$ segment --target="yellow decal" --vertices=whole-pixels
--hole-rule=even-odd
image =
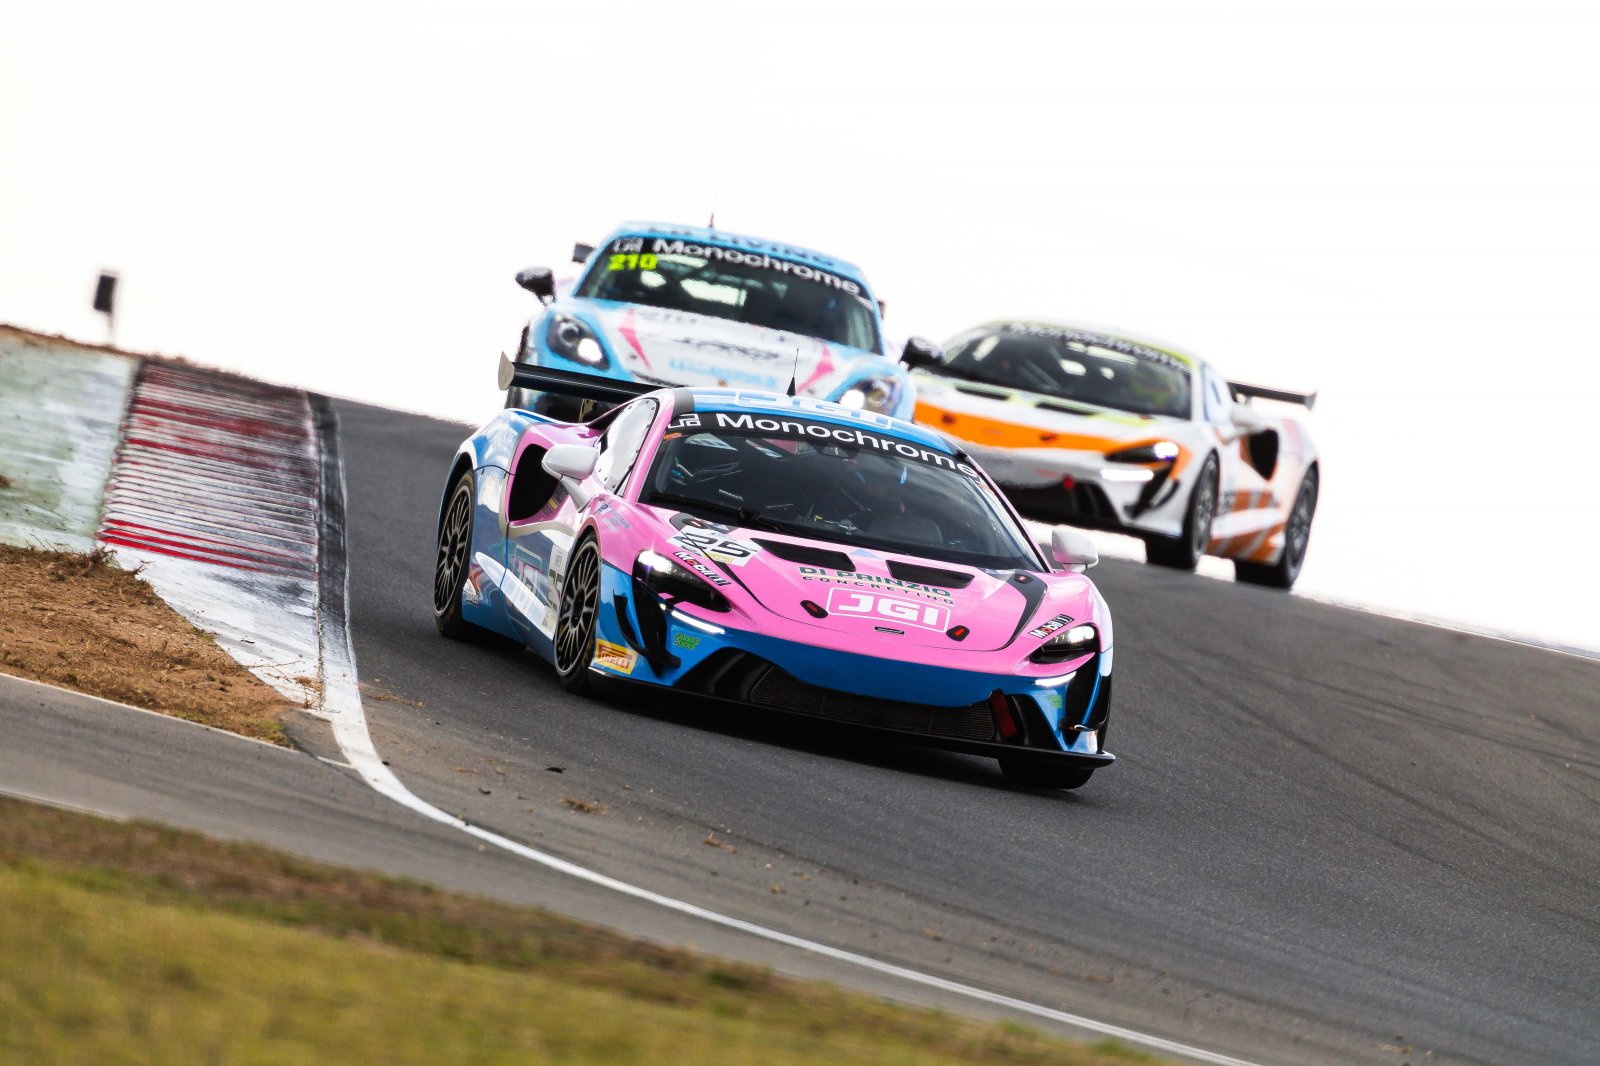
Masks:
[[[595,648],[594,663],[623,674],[631,674],[637,662],[637,654],[629,648],[611,643],[597,638]]]
[[[610,254],[608,270],[615,271],[641,269],[646,270],[655,270],[658,265],[657,255],[647,253],[641,254],[633,254]]]

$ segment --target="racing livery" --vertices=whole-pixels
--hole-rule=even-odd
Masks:
[[[502,384],[618,403],[589,423],[570,423],[521,409],[506,409],[463,443],[447,479],[440,513],[434,615],[445,636],[510,638],[550,661],[562,686],[579,693],[608,682],[664,687],[725,701],[893,732],[917,742],[995,757],[1009,780],[1039,787],[1076,788],[1115,759],[1104,747],[1111,692],[1113,633],[1109,608],[1083,571],[1096,561],[1093,545],[1072,530],[1058,530],[1049,562],[991,480],[945,437],[908,422],[824,401],[737,389],[624,387],[502,362]]]
[[[1143,538],[1149,562],[1192,571],[1205,553],[1232,560],[1238,580],[1282,588],[1293,586],[1303,564],[1318,495],[1319,471],[1316,452],[1304,427],[1294,418],[1266,416],[1247,403],[1253,396],[1311,407],[1316,397],[1226,381],[1210,364],[1168,348],[1088,329],[1057,323],[997,321],[973,329],[950,342],[947,359],[913,374],[917,390],[915,419],[964,442],[1023,513],[1039,519],[1128,533]]]
[[[707,385],[777,392],[788,390],[872,411],[909,418],[913,403],[905,368],[886,354],[879,307],[860,271],[850,264],[812,251],[713,229],[634,223],[623,226],[596,248],[578,244],[573,258],[585,266],[570,292],[558,298],[550,269],[535,267],[518,273],[517,281],[547,304],[524,330],[515,359],[521,363],[656,385]],[[573,416],[584,413],[576,400],[512,389],[505,405]],[[932,348],[915,338],[905,349],[908,362],[915,362]]]

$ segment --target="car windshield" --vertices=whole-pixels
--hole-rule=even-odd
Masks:
[[[868,429],[794,418],[700,411],[682,417],[670,427],[657,452],[640,497],[641,502],[723,522],[821,540],[997,570],[1041,568],[1025,534],[982,478],[962,460],[907,440]]]
[[[881,354],[882,350],[870,296],[857,280],[817,267],[759,252],[657,237],[626,237],[617,239],[597,253],[577,295],[593,299],[616,301],[696,313],[798,334]]]
[[[1163,351],[1122,339],[1085,331],[1039,327],[1011,326],[979,333],[957,344],[940,372],[945,375],[1143,415],[1164,415],[1185,418],[1191,417],[1191,372],[1179,359]]]

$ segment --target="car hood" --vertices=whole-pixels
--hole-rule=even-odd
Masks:
[[[880,364],[883,372],[891,372],[893,366],[884,357],[813,337],[702,315],[627,304],[585,301],[584,316],[603,329],[608,348],[626,371],[639,380],[674,385],[740,387],[783,394],[793,378],[799,394],[830,398],[861,373],[863,363]]]
[[[1029,649],[1043,638],[1028,631],[1060,615],[1079,621],[1094,616],[1092,584],[1079,574],[992,570],[709,522],[650,506],[660,523],[660,534],[679,561],[705,564],[749,594],[763,609],[790,621],[834,633],[853,641],[879,642],[935,650],[946,656],[1016,647]]]

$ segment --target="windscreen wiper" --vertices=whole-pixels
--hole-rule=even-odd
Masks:
[[[722,517],[730,517],[738,521],[741,525],[766,529],[776,532],[788,532],[783,523],[765,517],[753,509],[742,505],[736,506],[715,501],[667,493],[653,492],[643,502],[650,505],[662,504],[674,506],[682,510],[703,510]]]

